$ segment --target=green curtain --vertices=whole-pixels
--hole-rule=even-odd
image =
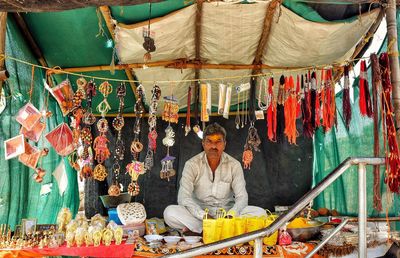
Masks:
[[[374,140],[373,139],[373,119],[367,118],[363,118],[360,114],[358,102],[358,88],[359,82],[357,77],[352,86],[354,90],[352,108],[352,118],[349,131],[345,128],[342,113],[342,92],[338,93],[336,98],[338,122],[338,127],[325,134],[320,128],[316,133],[314,139],[314,155],[313,178],[313,185],[319,182],[335,168],[345,159],[350,156],[355,157],[373,157]],[[324,207],[338,210],[341,214],[350,215],[358,215],[358,182],[357,167],[354,166],[336,181],[316,198],[314,204],[315,208]],[[389,213],[390,216],[397,216],[400,212],[400,199],[398,195],[394,195],[392,200],[387,193],[387,189],[384,183],[384,167],[381,167],[381,189],[383,212],[379,213],[373,209],[373,177],[372,166],[367,166],[367,191],[368,215],[374,217],[381,217],[385,216],[386,208],[390,206]],[[381,127],[379,128],[380,144],[380,157],[384,156]],[[387,38],[382,45],[379,53],[385,52],[387,48]],[[368,70],[369,86],[372,87],[371,78],[371,70],[369,66]],[[399,21],[396,26],[399,34],[400,26]],[[400,20],[400,13],[398,10],[397,15],[397,20]],[[372,88],[371,91],[370,89],[372,99]]]
[[[62,207],[68,207],[75,215],[79,206],[79,196],[76,172],[70,167],[68,162],[57,154],[44,137],[36,144],[30,141],[30,144],[40,148],[47,147],[50,151],[48,155],[40,160],[38,166],[45,168],[46,174],[42,183],[36,183],[32,177],[35,171],[20,163],[17,158],[6,161],[4,157],[4,148],[0,148],[0,224],[8,223],[13,228],[24,218],[37,218],[39,224],[55,223],[58,212]],[[29,99],[29,91],[31,83],[31,66],[6,59],[6,67],[11,75],[3,87],[7,97],[6,109],[0,115],[1,130],[0,139],[2,147],[4,141],[19,134],[20,126],[15,120],[15,116],[18,111]],[[21,35],[15,22],[12,18],[8,18],[6,34],[6,55],[33,63],[37,63],[28,46]],[[45,99],[48,95],[43,86],[43,81],[45,73],[41,68],[35,68],[34,87],[31,102],[40,110],[45,106]],[[65,120],[56,102],[50,95],[48,109],[54,114],[46,120],[46,127],[43,136]],[[57,182],[52,173],[59,163],[65,161],[68,180],[68,187],[62,196],[60,195]],[[41,186],[52,182],[52,189],[49,194],[40,196]]]

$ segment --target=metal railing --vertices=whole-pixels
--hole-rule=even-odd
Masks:
[[[293,205],[287,212],[282,215],[275,221],[271,225],[266,228],[223,240],[190,249],[173,254],[167,255],[162,257],[180,258],[189,257],[206,254],[214,251],[250,241],[255,239],[253,256],[257,258],[262,257],[262,240],[263,238],[271,235],[280,228],[302,210],[316,197],[344,173],[347,169],[353,165],[358,165],[359,197],[359,250],[358,255],[363,258],[366,257],[367,244],[366,237],[367,206],[366,203],[366,165],[380,165],[385,164],[385,158],[352,158],[350,157],[345,160],[319,183]]]

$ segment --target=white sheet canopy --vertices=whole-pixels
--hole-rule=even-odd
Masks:
[[[262,56],[262,63],[274,67],[303,67],[327,65],[335,63],[342,63],[351,57],[357,44],[361,41],[378,16],[378,9],[362,15],[351,22],[336,22],[324,23],[312,22],[304,19],[281,5],[275,12],[268,40]],[[206,63],[215,64],[252,64],[262,32],[267,8],[271,1],[263,1],[250,4],[236,4],[221,2],[204,2],[201,25],[200,52],[201,60]],[[189,60],[195,58],[195,28],[196,4],[185,8],[160,18],[151,20],[151,30],[154,36],[156,51],[151,53],[151,62],[185,58]],[[146,22],[131,25],[117,24],[115,32],[117,52],[120,62],[124,64],[135,63],[143,63],[143,30],[148,27]],[[177,69],[157,67],[158,68],[135,69],[135,73],[139,80],[148,81],[194,79],[195,74],[194,69]],[[186,96],[189,83],[169,84],[161,83],[160,86],[164,96],[173,93],[178,99],[181,107],[186,106]],[[252,74],[250,70],[229,70],[208,69],[200,71],[200,78],[217,78]],[[213,105],[218,105],[217,92],[220,81],[209,81],[213,86]],[[152,83],[145,84],[146,94],[150,94]],[[236,104],[236,95],[233,93],[232,104]],[[239,79],[224,82],[241,83]]]

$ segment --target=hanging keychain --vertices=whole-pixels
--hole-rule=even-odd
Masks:
[[[108,144],[109,140],[107,139],[106,134],[109,128],[108,122],[105,117],[106,114],[111,108],[107,100],[107,96],[112,93],[112,86],[109,82],[105,81],[99,86],[99,90],[102,94],[104,98],[102,102],[97,106],[97,110],[101,113],[102,117],[97,123],[97,128],[100,134],[100,135],[96,137],[93,143],[93,147],[95,151],[95,158],[98,163],[94,169],[93,174],[93,178],[99,181],[104,181],[108,174],[106,169],[103,164],[108,157],[110,156],[110,152],[108,148]]]
[[[118,182],[119,177],[120,173],[120,166],[119,161],[122,161],[124,158],[125,146],[121,133],[123,127],[125,123],[123,116],[124,102],[124,98],[126,95],[126,87],[124,83],[121,83],[117,89],[117,96],[119,99],[119,104],[118,115],[113,119],[112,123],[113,127],[117,132],[117,138],[115,143],[114,162],[112,170],[113,174],[113,181],[112,185],[108,188],[108,194],[111,196],[119,196],[121,192],[121,188]]]
[[[154,153],[157,147],[156,140],[158,136],[158,135],[156,131],[156,126],[157,120],[156,115],[158,107],[158,102],[161,96],[161,91],[159,87],[155,83],[151,92],[152,92],[151,102],[149,108],[149,114],[148,123],[149,127],[148,140],[148,145],[147,154],[146,154],[144,166],[146,170],[150,170],[153,167],[154,163]]]

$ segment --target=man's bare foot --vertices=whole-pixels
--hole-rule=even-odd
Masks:
[[[185,236],[202,236],[202,233],[200,233],[194,232],[185,227],[185,228],[182,229],[182,235]]]

